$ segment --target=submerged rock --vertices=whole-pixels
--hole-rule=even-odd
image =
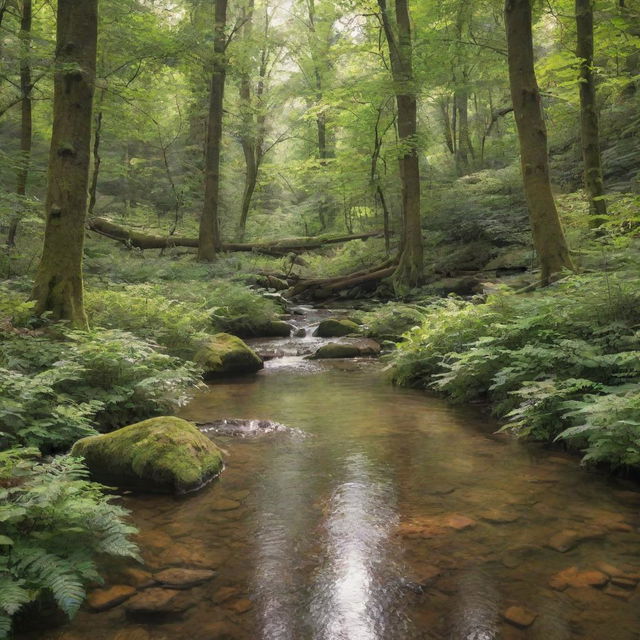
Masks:
[[[151,588],[144,591],[127,601],[125,608],[128,615],[135,618],[140,617],[170,617],[181,614],[189,608],[192,604],[180,591],[161,588]]]
[[[323,320],[319,325],[313,335],[317,337],[328,338],[337,337],[341,337],[360,332],[360,326],[351,320],[345,319],[337,319],[333,318],[331,319]]]
[[[118,585],[106,588],[97,589],[89,593],[87,600],[88,607],[93,611],[100,612],[113,608],[126,601],[136,593],[136,589],[127,585]]]
[[[537,614],[522,606],[510,606],[503,614],[503,618],[508,622],[519,628],[524,629],[529,627],[534,623],[537,618]]]
[[[347,358],[376,357],[380,354],[381,348],[379,344],[373,340],[369,339],[364,339],[353,342],[347,343],[330,343],[319,348],[309,359],[334,359]]]
[[[229,334],[221,333],[213,336],[199,349],[195,356],[195,361],[203,367],[205,378],[212,378],[222,375],[233,375],[254,373],[262,369],[264,365],[262,359],[239,338]]]
[[[254,437],[276,433],[290,433],[301,434],[302,432],[279,423],[267,420],[223,419],[207,423],[198,423],[198,427],[205,433],[233,437]]]
[[[154,574],[154,579],[164,587],[175,589],[189,589],[193,587],[204,583],[210,580],[215,576],[215,572],[211,570],[202,569],[169,568]]]
[[[261,324],[255,325],[248,329],[235,332],[239,337],[252,338],[265,338],[290,337],[294,327],[284,320],[271,320]]]
[[[191,423],[176,417],[157,417],[123,428],[108,434],[87,437],[75,443],[70,454],[84,458],[93,478],[98,481],[108,485],[137,490],[168,493],[182,493],[198,489],[222,471],[223,463],[220,450]]]

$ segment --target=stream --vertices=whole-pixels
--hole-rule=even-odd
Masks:
[[[197,394],[180,415],[201,424],[226,454],[226,468],[221,478],[197,494],[183,498],[126,495],[121,502],[133,512],[146,565],[140,568],[115,564],[107,568],[107,585],[135,584],[143,590],[153,573],[169,567],[214,569],[215,575],[205,582],[178,592],[170,609],[135,617],[123,604],[97,614],[83,608],[72,624],[50,631],[27,634],[24,638],[60,640],[405,640],[422,639],[481,640],[529,638],[549,640],[637,640],[640,636],[640,494],[622,482],[580,469],[575,458],[495,434],[497,426],[479,407],[458,408],[422,392],[392,387],[385,378],[382,364],[373,360],[308,361],[302,358],[323,341],[312,337],[251,341],[257,350],[271,358],[258,376],[215,383]],[[285,426],[268,429],[254,421],[241,430],[217,421],[229,418],[269,420]],[[320,314],[312,312],[296,321],[310,333]]]

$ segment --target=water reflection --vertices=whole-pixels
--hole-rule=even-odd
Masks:
[[[324,560],[315,577],[311,614],[318,638],[325,640],[377,640],[407,637],[405,619],[398,601],[400,597],[400,573],[398,569],[398,559],[393,556],[389,538],[398,521],[394,506],[395,501],[391,484],[376,477],[366,457],[359,452],[346,457],[344,461],[345,481],[336,488],[328,503],[322,543]]]

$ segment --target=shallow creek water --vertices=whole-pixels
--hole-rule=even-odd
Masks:
[[[138,526],[147,572],[169,567],[215,568],[213,580],[179,593],[185,612],[162,619],[130,619],[123,604],[100,614],[82,610],[73,623],[55,631],[33,634],[29,638],[120,640],[386,640],[415,639],[490,640],[500,638],[631,640],[640,638],[640,590],[633,587],[640,571],[640,495],[612,480],[580,470],[574,459],[493,434],[497,425],[476,408],[456,408],[417,391],[394,388],[385,381],[381,365],[371,361],[310,362],[293,355],[287,340],[259,344],[276,348],[285,356],[268,362],[265,370],[255,377],[215,384],[198,394],[181,415],[200,423],[231,417],[274,420],[293,430],[246,437],[211,435],[226,453],[227,467],[219,480],[191,497],[129,496],[122,500]],[[523,630],[502,616],[512,606],[524,606],[538,617]],[[125,584],[132,576],[114,566],[107,573],[107,584]],[[627,576],[607,582],[616,569]]]

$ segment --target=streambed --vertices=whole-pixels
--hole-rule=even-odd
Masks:
[[[97,614],[84,609],[68,626],[23,637],[64,640],[382,640],[419,639],[488,640],[503,638],[633,640],[640,637],[640,494],[621,482],[581,470],[573,458],[494,434],[497,425],[478,408],[457,408],[421,392],[389,386],[378,361],[305,361],[295,340],[257,342],[258,349],[272,349],[273,357],[258,376],[213,384],[196,396],[181,416],[207,425],[226,418],[265,419],[291,428],[252,432],[232,430],[209,433],[226,452],[227,467],[220,480],[187,499],[162,496],[125,496],[122,501],[134,514],[145,561],[142,571],[114,565],[107,572],[108,585],[135,584],[140,592],[159,587],[149,584],[149,575],[169,567],[214,569],[213,578],[177,592],[172,611],[141,614],[126,613],[127,602]]]

